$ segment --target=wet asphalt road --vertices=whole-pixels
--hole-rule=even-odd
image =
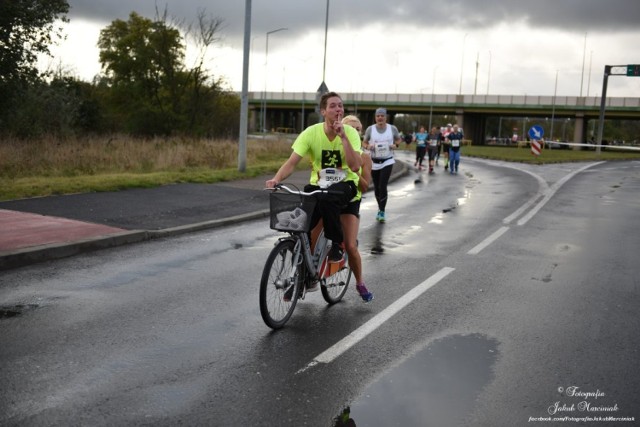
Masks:
[[[640,165],[636,162],[512,169],[468,160],[457,177],[439,173],[416,184],[412,175],[392,184],[387,224],[377,224],[372,193],[363,202],[360,240],[366,279],[376,298],[372,304],[361,304],[351,290],[343,303],[328,308],[319,294],[308,294],[283,331],[271,332],[259,318],[257,291],[262,265],[278,234],[268,229],[266,220],[117,248],[5,272],[0,277],[0,306],[14,309],[15,316],[0,318],[3,345],[0,349],[0,425],[294,425],[329,426],[347,406],[356,425],[512,426],[529,424],[530,417],[640,416],[640,379],[635,372],[640,349],[640,290],[637,277]],[[340,340],[370,324],[370,332],[345,348],[335,348]],[[335,360],[315,363],[328,348],[337,351]],[[598,391],[598,397],[579,394]]]

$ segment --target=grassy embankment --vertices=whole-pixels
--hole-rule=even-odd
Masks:
[[[7,200],[56,194],[66,194],[97,191],[111,191],[139,187],[150,187],[179,182],[211,183],[253,177],[274,172],[290,154],[291,139],[249,139],[247,146],[246,172],[241,173],[237,170],[238,158],[238,145],[235,141],[171,139],[140,140],[127,137],[108,138],[90,138],[59,140],[47,139],[29,142],[17,140],[0,141],[0,200]],[[474,156],[509,161],[534,163],[539,164],[557,162],[629,159],[640,159],[640,152],[603,151],[598,157],[594,151],[564,150],[545,150],[540,157],[533,156],[528,148],[491,147],[485,146],[464,146],[462,156]],[[411,144],[403,149],[413,152],[414,148]],[[301,162],[302,167],[309,167],[305,162]]]
[[[598,154],[593,150],[563,149],[554,149],[544,148],[540,156],[534,156],[529,147],[480,146],[465,146],[462,150],[463,156],[467,156],[524,163],[537,164],[544,164],[570,162],[613,160],[625,160],[640,159],[640,151],[634,151],[612,148],[605,148]]]
[[[164,139],[160,138],[144,140],[125,137],[57,140],[45,139],[35,141],[5,140],[0,142],[0,200],[4,200],[51,195],[98,191],[111,191],[129,188],[151,187],[165,184],[185,182],[200,183],[211,183],[252,177],[274,172],[291,153],[291,141],[286,139],[252,140],[247,141],[246,172],[238,172],[238,145],[235,141],[211,140]]]

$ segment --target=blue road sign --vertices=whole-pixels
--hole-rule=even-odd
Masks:
[[[544,135],[544,129],[539,125],[533,125],[529,130],[528,132],[528,136],[532,139],[541,140]]]

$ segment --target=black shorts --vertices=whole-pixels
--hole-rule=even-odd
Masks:
[[[359,219],[359,212],[360,208],[361,200],[355,200],[357,201],[352,201],[348,203],[348,205],[341,209],[341,215],[344,214],[350,214],[355,216]]]
[[[438,152],[438,146],[429,146],[428,149],[428,159],[430,160],[434,160]]]

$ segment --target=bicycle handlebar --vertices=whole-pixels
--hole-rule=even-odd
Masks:
[[[318,189],[310,192],[306,192],[298,189],[293,189],[283,184],[280,183],[271,188],[266,189],[275,191],[279,190],[283,190],[291,194],[296,194],[304,196],[312,196],[318,194],[326,193],[330,193],[330,191],[325,189]]]
[[[310,192],[306,192],[301,190],[295,189],[290,188],[283,184],[279,183],[272,188],[265,188],[265,190],[277,191],[278,190],[283,190],[289,193],[304,196],[313,196],[319,194],[324,194],[341,195],[343,192],[328,190],[330,189],[318,189]]]

